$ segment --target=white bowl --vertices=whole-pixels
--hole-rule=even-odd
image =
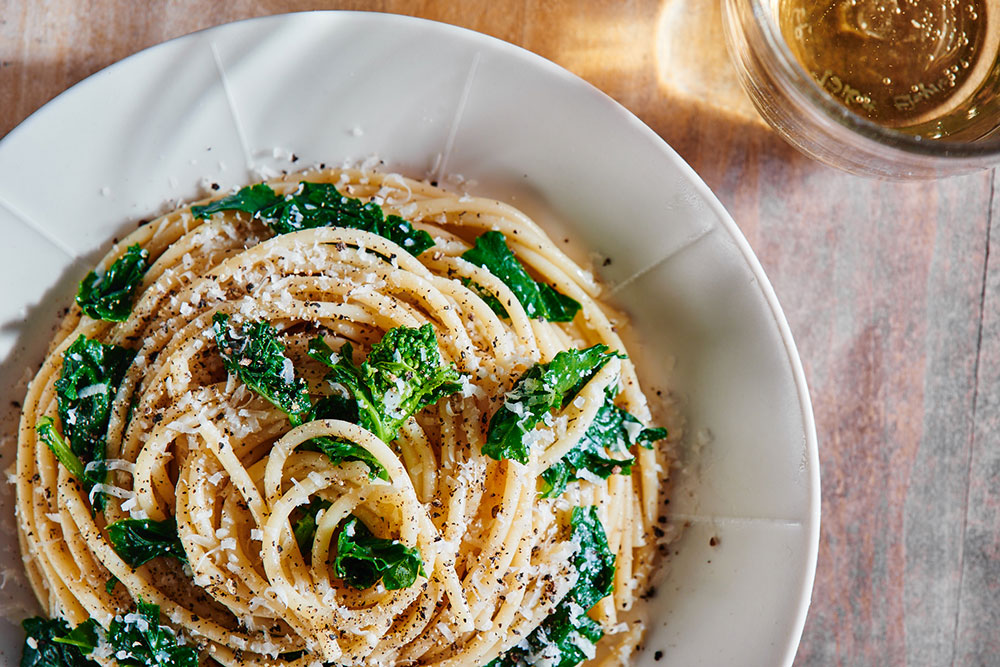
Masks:
[[[259,179],[260,167],[300,167],[380,156],[386,167],[415,177],[460,174],[477,182],[472,190],[517,204],[549,229],[613,260],[599,269],[646,344],[641,374],[679,394],[688,423],[688,443],[710,439],[679,480],[670,505],[676,518],[691,522],[649,607],[653,621],[637,665],[790,665],[802,630],[813,581],[819,532],[819,479],[816,437],[804,375],[790,333],[771,286],[743,236],[712,193],[668,145],[621,106],[572,74],[527,51],[473,32],[412,18],[365,13],[318,12],[269,17],[217,27],[151,48],[101,71],[48,103],[0,142],[0,285],[0,406],[22,398],[27,367],[39,363],[58,311],[71,301],[76,283],[115,238],[179,201],[203,196],[210,181],[227,188]],[[0,490],[7,540],[0,564],[8,581],[1,591],[8,609],[26,597],[13,530],[10,488]],[[18,660],[23,639],[18,627],[0,627],[0,658]],[[3,461],[12,462],[13,442],[6,440]],[[17,414],[12,408],[3,423],[10,432]]]

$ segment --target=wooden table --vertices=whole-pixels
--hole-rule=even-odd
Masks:
[[[526,47],[579,74],[629,108],[671,144],[697,170],[732,213],[762,261],[791,323],[810,383],[819,433],[823,486],[823,523],[816,585],[797,665],[1000,665],[1000,268],[991,226],[998,209],[995,171],[937,182],[896,184],[852,177],[814,163],[794,152],[761,122],[738,87],[724,51],[717,0],[397,0],[351,2],[158,0],[0,0],[0,136],[65,88],[114,61],[169,38],[236,19],[303,9],[362,9],[410,14],[465,26]]]

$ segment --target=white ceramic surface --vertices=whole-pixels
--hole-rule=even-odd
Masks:
[[[599,269],[646,345],[641,374],[677,392],[688,420],[689,444],[698,433],[712,436],[679,482],[671,505],[676,517],[691,523],[650,606],[653,621],[637,665],[790,665],[802,630],[813,581],[819,530],[819,479],[816,438],[803,372],[787,325],[764,273],[735,224],[700,179],[662,140],[622,107],[583,81],[532,53],[473,32],[410,18],[375,14],[320,12],[271,17],[222,26],[159,45],[101,71],[46,105],[0,142],[0,283],[0,399],[8,433],[17,412],[5,408],[23,395],[26,368],[39,362],[58,310],[71,301],[74,285],[114,238],[179,201],[205,196],[209,182],[227,188],[258,179],[262,170],[381,158],[386,169],[432,179],[458,173],[476,183],[465,188],[517,204],[555,233],[613,260]],[[3,597],[9,602],[23,598],[9,490],[4,484]],[[21,637],[16,627],[0,626],[0,661],[9,664],[19,657]],[[12,441],[5,440],[2,461],[11,462]]]

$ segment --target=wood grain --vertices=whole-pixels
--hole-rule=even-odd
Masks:
[[[118,59],[169,38],[240,18],[309,9],[361,9],[409,14],[465,26],[524,46],[572,70],[623,103],[669,142],[699,172],[733,214],[762,261],[791,323],[810,382],[819,433],[823,483],[823,525],[814,600],[797,660],[798,665],[1000,665],[1000,251],[1000,235],[990,230],[998,212],[995,172],[920,184],[895,184],[852,177],[811,162],[787,146],[760,121],[737,86],[722,45],[716,0],[384,0],[371,2],[90,0],[1,0],[0,5],[0,136],[65,88]]]

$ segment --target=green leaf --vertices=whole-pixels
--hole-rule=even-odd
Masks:
[[[213,317],[217,346],[227,369],[256,392],[288,415],[290,423],[294,426],[319,419],[336,419],[358,423],[357,402],[346,397],[335,395],[322,398],[313,406],[306,381],[296,376],[293,363],[284,355],[284,348],[278,340],[271,325],[265,321],[249,323],[240,334],[228,326],[229,316],[219,313]],[[372,476],[388,479],[388,475],[384,468],[370,452],[356,444],[341,439],[319,437],[302,444],[300,449],[324,452],[335,465],[345,461],[358,460],[367,463]],[[320,338],[310,342],[310,354],[314,354],[318,347],[317,340],[325,346],[328,354],[333,354]]]
[[[550,321],[559,322],[568,322],[572,321],[581,308],[581,304],[574,299],[559,292],[549,285],[544,283],[537,283],[541,300],[548,314],[543,318]]]
[[[148,252],[137,245],[133,245],[102,274],[91,271],[80,284],[76,299],[83,312],[95,319],[118,322],[127,320],[132,308],[133,296],[147,269]]]
[[[664,439],[668,437],[668,432],[667,428],[657,427],[645,429],[637,436],[637,441],[639,445],[647,449],[652,449],[654,442]]]
[[[162,521],[129,518],[117,521],[107,526],[109,540],[116,553],[132,568],[137,568],[155,557],[164,556],[174,557],[183,562],[187,563],[187,557],[177,532],[176,520],[172,518]]]
[[[305,451],[318,451],[326,455],[334,465],[339,464],[345,461],[360,461],[366,464],[369,470],[369,475],[373,478],[377,477],[385,480],[389,479],[388,473],[376,457],[363,447],[347,440],[329,437],[317,437],[299,447]]]
[[[627,434],[623,426],[623,415],[632,416],[615,405],[606,403],[598,410],[593,422],[573,448],[557,463],[542,474],[542,479],[551,487],[541,495],[546,498],[555,498],[566,488],[567,483],[581,478],[578,471],[585,470],[605,480],[613,474],[627,475],[631,474],[635,457],[615,458],[607,455],[607,451],[621,451],[618,444]]]
[[[23,620],[22,625],[26,633],[26,639],[19,667],[99,667],[97,663],[86,658],[94,646],[83,648],[72,642],[59,641],[60,638],[68,638],[73,632],[65,621],[57,618],[49,620],[42,617],[36,617]]]
[[[77,468],[70,468],[68,456],[59,459],[83,484],[89,493],[94,484],[103,483],[106,478],[105,457],[107,430],[115,397],[136,351],[113,345],[106,345],[81,335],[64,351],[61,378],[55,382],[59,414],[64,436],[69,442],[71,450],[85,470],[81,477]],[[103,494],[95,497],[94,510],[103,510]],[[55,433],[54,429],[47,429],[50,435]]]
[[[331,368],[325,380],[347,390],[356,401],[359,424],[387,443],[395,439],[401,426],[411,415],[443,398],[461,390],[460,375],[453,364],[446,364],[441,357],[432,325],[427,324],[419,328],[399,327],[387,331],[381,341],[373,346],[366,361],[359,366],[352,361],[353,348],[347,343],[337,356],[320,337],[310,341],[309,355]]]
[[[584,614],[573,618],[570,608],[565,605],[561,605],[526,637],[526,641],[531,650],[527,651],[522,648],[516,647],[489,663],[486,667],[532,667],[531,657],[544,650],[547,657],[550,652],[559,659],[544,663],[553,667],[574,667],[585,661],[588,656],[582,646],[586,644],[595,645],[603,636],[603,631],[599,624]]]
[[[311,421],[325,419],[333,419],[357,424],[358,418],[357,403],[350,397],[338,394],[321,397],[312,407],[303,421]],[[312,343],[310,343],[310,351],[312,348]]]
[[[316,519],[319,511],[328,509],[332,503],[319,498],[315,498],[304,509],[300,509],[301,516],[293,523],[293,533],[299,548],[300,552],[307,562],[309,561],[312,547],[317,527]]]
[[[299,447],[303,450],[312,450],[322,452],[335,464],[347,461],[361,461],[368,465],[370,476],[388,480],[388,473],[376,457],[363,447],[342,438],[317,437]],[[358,413],[356,400],[336,393],[319,399],[311,409],[304,421],[312,421],[322,419],[333,419],[358,424]]]
[[[571,515],[572,539],[579,547],[574,560],[574,565],[579,574],[576,584],[572,592],[573,601],[587,611],[614,590],[615,556],[610,552],[605,531],[600,521],[596,507],[575,507]]]
[[[556,497],[565,487],[565,482],[581,479],[578,470],[586,470],[604,480],[616,473],[629,476],[635,457],[613,458],[607,452],[626,452],[630,443],[628,432],[624,426],[626,418],[636,421],[630,414],[614,405],[610,396],[597,412],[593,421],[579,441],[556,465],[542,473],[543,480],[551,485],[550,476],[564,481],[561,488],[556,485],[544,493],[542,497]],[[550,473],[554,468],[560,468],[556,472]]]
[[[571,322],[582,306],[579,302],[558,292],[549,285],[535,281],[507,245],[505,235],[496,231],[488,231],[477,237],[474,247],[463,253],[462,258],[478,266],[485,268],[508,286],[521,303],[530,318],[561,322]],[[507,309],[492,295],[486,301],[494,311],[503,317],[508,317]],[[475,284],[476,291],[482,294],[484,290]]]
[[[605,480],[612,474],[629,475],[635,460],[633,456],[621,457],[610,457],[607,452],[627,452],[632,445],[638,444],[644,447],[652,447],[652,443],[667,436],[666,428],[643,428],[640,421],[625,410],[615,405],[613,401],[615,392],[609,392],[603,405],[597,412],[593,421],[578,443],[558,462],[542,473],[544,483],[542,497],[555,497],[561,494],[569,482],[580,479],[579,470],[585,470]]]
[[[200,219],[207,219],[216,213],[224,211],[241,211],[255,216],[259,211],[266,210],[279,204],[282,199],[269,185],[263,183],[245,187],[233,194],[203,206],[193,206],[191,210],[193,217]]]
[[[199,667],[198,650],[193,646],[179,645],[173,629],[159,624],[160,613],[158,605],[148,604],[139,599],[136,612],[115,617],[106,631],[105,639],[118,667]],[[71,630],[67,623],[59,619],[48,620],[37,616],[22,623],[28,636],[21,662],[21,667],[99,667],[97,663],[86,658],[97,648],[99,641],[99,626],[92,618]]]
[[[197,649],[192,646],[178,644],[176,635],[172,629],[159,623],[160,611],[157,605],[144,603],[140,598],[136,613],[126,615],[120,620],[116,619],[111,622],[106,637],[113,650],[119,667],[198,667],[199,662]]]
[[[277,339],[274,328],[267,321],[247,322],[240,333],[229,325],[230,316],[217,312],[213,319],[215,336],[219,352],[228,371],[278,408],[293,417],[300,417],[312,408],[306,381],[296,377],[292,361],[284,355],[285,348]]]
[[[530,656],[542,653],[559,655],[559,659],[549,664],[559,667],[574,667],[588,658],[583,646],[588,643],[594,645],[604,636],[601,627],[586,614],[597,602],[612,592],[615,568],[615,558],[608,547],[606,534],[601,524],[595,507],[573,508],[571,519],[571,540],[579,546],[573,564],[578,574],[576,585],[541,624],[526,637],[527,647],[517,646],[488,664],[487,667],[531,667]]]
[[[207,218],[220,211],[233,210],[245,212],[262,221],[278,234],[323,227],[339,227],[367,231],[389,239],[415,256],[435,245],[434,240],[427,232],[415,229],[408,221],[395,215],[385,216],[379,205],[343,195],[331,184],[302,181],[294,193],[280,197],[266,184],[250,186],[234,194],[205,206],[192,206],[192,214],[199,218]]]
[[[542,492],[539,494],[544,498],[549,498],[558,497],[567,487],[569,483],[577,479],[576,472],[569,464],[564,458],[541,473],[543,484]]]
[[[103,460],[105,440],[113,402],[122,381],[135,355],[135,351],[113,345],[106,345],[81,335],[63,354],[63,364],[60,379],[55,382],[58,402],[58,410],[65,436],[69,439],[74,453],[84,461]]]
[[[334,564],[335,573],[348,585],[358,589],[368,589],[381,579],[388,590],[407,588],[414,583],[418,575],[426,576],[419,549],[406,546],[396,540],[381,539],[374,536],[363,522],[353,515],[348,518],[340,532],[337,543],[337,554]]]
[[[524,373],[505,398],[505,402],[491,418],[483,453],[497,460],[512,459],[525,464],[528,460],[530,453],[523,436],[535,428],[545,415],[554,409],[565,407],[593,375],[618,353],[609,353],[606,345],[596,345],[583,350],[567,350],[557,353],[550,362],[537,364]]]
[[[310,357],[327,365],[330,369],[325,378],[328,382],[340,384],[353,398],[358,416],[356,423],[364,426],[384,440],[380,414],[373,393],[372,388],[368,386],[362,366],[355,365],[353,361],[353,346],[349,343],[345,343],[338,354],[333,352],[320,336],[309,341],[308,353]]]
[[[74,646],[80,649],[85,654],[90,654],[98,644],[99,638],[97,629],[99,626],[96,621],[91,618],[79,625],[65,636],[55,637],[54,641],[62,644]]]
[[[509,319],[509,315],[500,300],[490,292],[476,283],[467,278],[463,278],[462,283],[473,291],[496,313],[502,318]]]

